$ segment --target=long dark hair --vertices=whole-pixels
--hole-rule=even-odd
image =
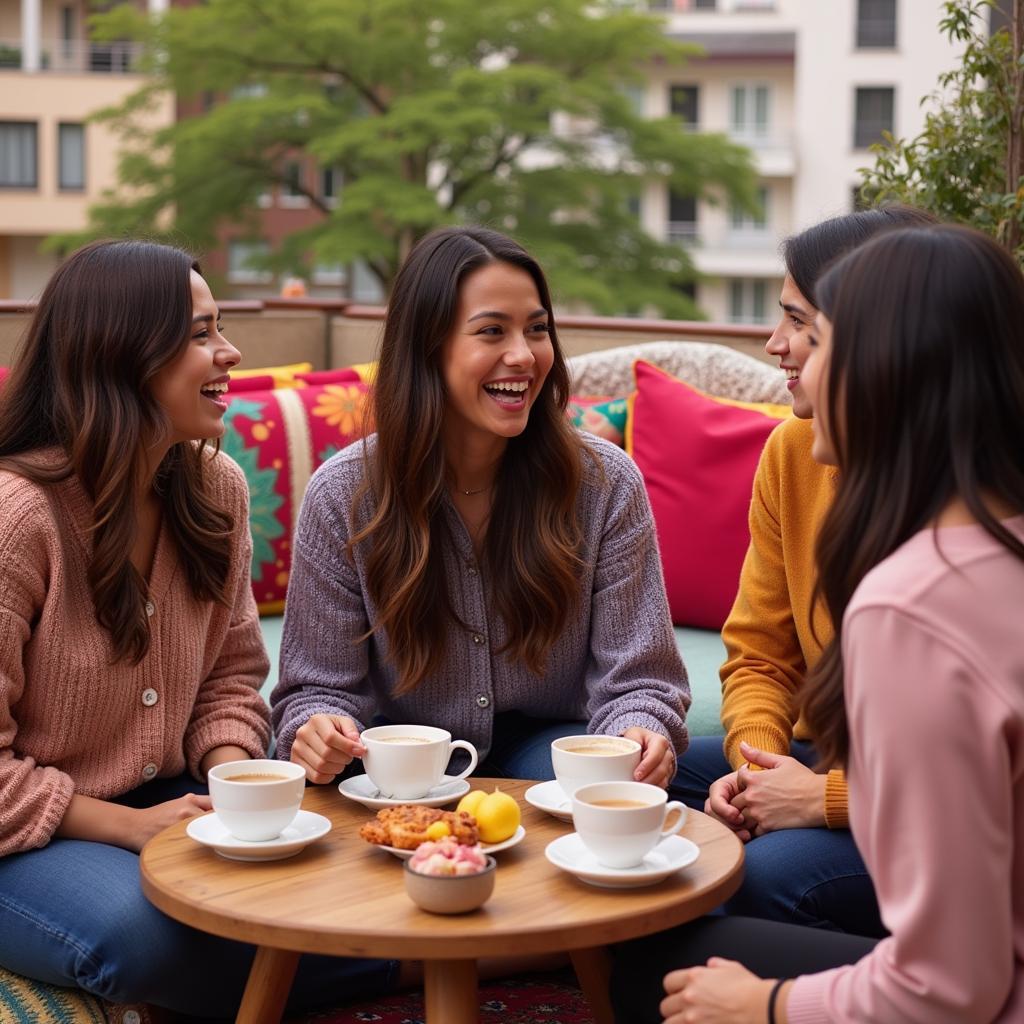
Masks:
[[[200,269],[189,255],[175,248],[139,241],[92,242],[74,253],[57,269],[46,286],[11,371],[0,393],[0,467],[47,485],[75,476],[93,503],[92,548],[88,577],[98,622],[110,632],[115,660],[142,661],[150,642],[145,582],[130,560],[137,533],[139,488],[146,472],[145,446],[168,434],[171,427],[149,388],[154,375],[184,352],[192,333],[191,271]],[[204,444],[174,444],[159,467],[154,483],[194,597],[224,603],[233,517],[216,504],[204,481]],[[64,456],[57,464],[40,462],[40,449],[58,448]]]
[[[816,597],[823,598],[837,630],[812,674],[804,710],[825,764],[845,763],[850,745],[843,693],[842,618],[857,587],[869,571],[936,518],[951,500],[959,496],[982,527],[1016,556],[1024,560],[1024,544],[991,512],[985,498],[993,498],[1024,512],[1024,451],[1021,440],[1024,406],[1024,279],[1015,261],[989,237],[968,228],[945,226],[886,233],[843,259],[818,282],[818,299],[833,328],[827,399],[829,428],[839,467],[838,491],[816,541],[819,572]]]
[[[491,570],[493,602],[506,627],[508,640],[501,649],[540,675],[548,653],[578,603],[581,530],[574,507],[581,480],[584,445],[565,415],[570,385],[568,371],[557,339],[549,290],[541,268],[516,242],[494,231],[476,227],[437,229],[416,245],[398,273],[388,307],[372,403],[377,436],[375,450],[367,459],[365,484],[355,498],[354,516],[369,495],[374,510],[368,524],[352,536],[349,547],[368,541],[367,586],[380,614],[371,631],[386,630],[392,660],[399,677],[397,693],[409,692],[438,670],[443,660],[448,624],[457,620],[447,588],[442,556],[446,470],[442,428],[447,399],[439,358],[442,344],[454,326],[461,282],[476,269],[497,261],[520,268],[531,276],[548,317],[554,361],[522,434],[509,440],[500,469],[482,558]]]
[[[892,204],[830,218],[785,239],[781,247],[786,270],[805,299],[815,308],[820,308],[817,298],[817,283],[819,278],[836,259],[857,247],[881,231],[938,224],[937,218],[929,212],[902,204]]]

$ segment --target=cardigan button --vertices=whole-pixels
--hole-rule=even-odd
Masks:
[[[143,778],[147,781],[151,780],[156,776],[158,769],[156,763],[149,763],[143,768],[142,773]]]
[[[479,645],[483,645],[485,642],[485,637],[481,634],[477,633],[472,636],[473,644]]]
[[[477,704],[480,708],[485,709],[489,707],[491,702],[489,697],[483,694],[477,696],[476,701]]]
[[[159,697],[158,692],[152,688],[147,688],[142,693],[141,697],[143,705],[147,707],[152,707],[158,703]]]
[[[141,1024],[141,1018],[139,1013],[134,1010],[128,1010],[122,1015],[121,1024]]]
[[[145,610],[147,617],[151,617],[156,611],[155,605],[151,600],[147,600],[145,604]]]

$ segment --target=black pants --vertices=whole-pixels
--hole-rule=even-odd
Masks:
[[[613,948],[611,996],[617,1024],[661,1024],[659,1005],[664,996],[663,977],[674,969],[704,965],[712,955],[736,960],[762,978],[794,977],[856,962],[873,949],[878,940],[831,931],[751,918],[735,917],[705,917],[689,924]]]

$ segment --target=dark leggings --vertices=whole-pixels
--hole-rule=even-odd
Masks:
[[[674,969],[704,965],[710,957],[717,956],[737,961],[759,976],[765,978],[788,978],[854,963],[871,951],[879,940],[820,929],[745,917],[706,917],[674,929],[614,947],[611,995],[617,1024],[661,1024],[659,1005],[664,996],[663,977]]]

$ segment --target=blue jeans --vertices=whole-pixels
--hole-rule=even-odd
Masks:
[[[495,718],[492,733],[492,743],[487,757],[474,773],[479,776],[544,781],[555,779],[550,754],[551,741],[563,736],[586,734],[587,722],[581,721],[532,718],[519,712],[512,711],[499,714]]]
[[[877,938],[887,934],[881,921],[874,887],[849,829],[805,828],[773,831],[750,841],[745,848],[745,878],[740,890],[723,906],[724,913],[774,920]],[[712,782],[733,771],[724,755],[721,737],[695,737],[679,762],[678,772],[670,788],[670,796],[702,811]],[[791,755],[811,767],[817,758],[810,743],[793,741]]]
[[[56,838],[42,848],[0,858],[0,963],[9,970],[54,985],[76,987],[115,1003],[148,1003],[184,1014],[214,1017],[235,1016],[254,955],[254,947],[203,933],[170,919],[148,902],[140,888],[138,856],[130,851],[100,843]],[[291,1011],[378,994],[395,986],[398,965],[392,961],[307,956],[302,956],[289,1003]],[[205,792],[205,788],[187,776],[149,783],[116,801],[131,806],[149,806],[191,792]]]

